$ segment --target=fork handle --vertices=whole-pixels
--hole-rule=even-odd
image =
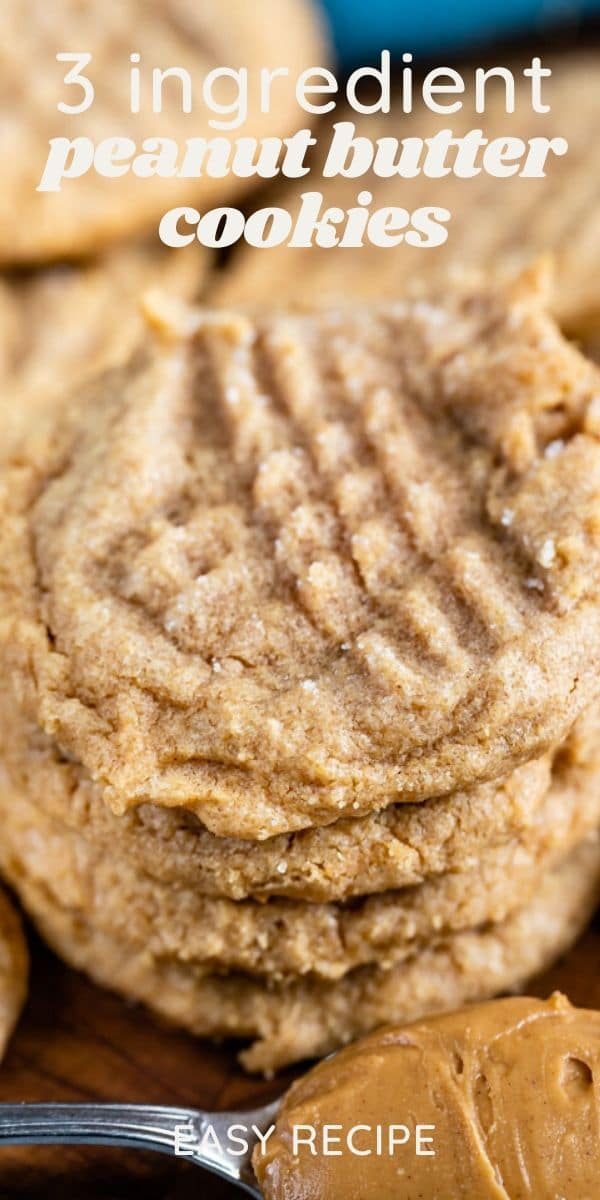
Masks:
[[[239,1121],[254,1122],[257,1129],[267,1129],[279,1104],[275,1103],[245,1113],[210,1113],[198,1110],[147,1105],[99,1103],[36,1103],[0,1104],[0,1144],[63,1144],[98,1145],[157,1151],[177,1157],[183,1157],[225,1179],[259,1200],[260,1196],[251,1162],[253,1141],[249,1141],[246,1150],[241,1156],[232,1157],[222,1145],[230,1127]]]
[[[147,1105],[79,1103],[75,1104],[45,1103],[20,1103],[16,1104],[0,1104],[0,1144],[84,1144],[146,1149],[175,1155],[179,1136],[177,1127],[197,1126],[202,1115],[192,1110]]]

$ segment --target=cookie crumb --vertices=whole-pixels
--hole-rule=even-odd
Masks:
[[[308,692],[313,693],[317,691],[317,686],[316,682],[312,679],[308,678],[303,680],[301,684],[302,689]]]
[[[555,559],[556,555],[554,539],[550,538],[546,538],[537,556],[537,561],[545,568],[551,567]]]

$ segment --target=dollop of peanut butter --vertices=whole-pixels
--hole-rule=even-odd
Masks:
[[[510,997],[402,1027],[384,1029],[324,1061],[293,1085],[285,1097],[265,1154],[255,1151],[254,1168],[266,1200],[456,1200],[595,1200],[600,1191],[600,1013],[574,1008],[564,996],[555,993],[548,1001]]]

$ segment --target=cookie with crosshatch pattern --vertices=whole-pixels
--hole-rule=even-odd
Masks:
[[[254,317],[167,305],[162,327],[125,366],[76,391],[68,411],[35,427],[1,477],[0,662],[15,682],[24,711],[101,785],[106,801],[117,813],[145,802],[191,809],[214,834],[256,839],[371,812],[395,802],[419,801],[506,773],[564,739],[575,718],[597,695],[600,676],[600,382],[597,369],[566,342],[546,312],[536,272],[503,289],[482,287],[413,303]]]

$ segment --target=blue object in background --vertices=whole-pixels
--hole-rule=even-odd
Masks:
[[[570,27],[583,16],[600,12],[600,0],[479,0],[431,0],[427,3],[407,0],[322,0],[327,11],[339,57],[349,63],[367,62],[383,48],[429,56],[520,35],[542,33],[565,23]]]

